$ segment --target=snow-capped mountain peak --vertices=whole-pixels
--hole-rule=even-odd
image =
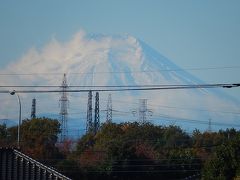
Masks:
[[[60,42],[53,38],[46,46],[39,50],[32,48],[14,64],[10,64],[6,67],[0,70],[1,74],[24,74],[20,76],[0,76],[2,84],[7,85],[60,85],[63,73],[67,73],[67,76],[69,85],[81,85],[85,86],[94,85],[156,85],[173,84],[177,85],[188,84],[201,84],[202,81],[182,69],[148,45],[142,41],[130,35],[117,35],[113,36],[105,35],[89,35],[81,31],[74,36],[68,42]],[[126,111],[136,108],[138,100],[142,98],[148,99],[149,105],[155,113],[155,119],[161,119],[160,113],[169,116],[178,117],[181,119],[199,119],[207,122],[209,118],[223,122],[228,119],[230,123],[234,123],[238,117],[232,113],[226,115],[219,112],[230,110],[236,112],[239,110],[235,102],[234,102],[226,96],[213,91],[205,91],[199,90],[175,90],[147,92],[135,92],[123,93],[117,92],[113,93],[114,105],[115,108]],[[38,100],[39,113],[59,112],[58,105],[59,94],[50,95],[48,94],[36,94],[34,95]],[[77,111],[79,106],[86,111],[86,98],[82,100],[83,94],[75,95],[73,99],[70,93],[70,100],[73,111]],[[26,118],[29,113],[30,107],[29,103],[33,95],[31,94],[22,94],[23,104]],[[0,105],[2,119],[6,116],[6,110],[12,104],[7,101]],[[102,109],[106,106],[107,93],[101,93],[101,99]],[[125,104],[117,103],[119,100],[125,101]],[[127,120],[134,118],[129,116]],[[199,111],[199,109],[204,109],[204,111]]]

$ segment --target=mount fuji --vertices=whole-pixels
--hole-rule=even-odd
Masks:
[[[202,81],[179,67],[170,60],[162,55],[144,42],[130,35],[90,35],[82,31],[76,34],[67,42],[60,42],[53,38],[46,46],[41,49],[32,48],[15,63],[9,65],[0,71],[3,74],[17,74],[20,76],[8,76],[4,77],[0,76],[2,84],[7,85],[60,85],[62,80],[63,72],[67,74],[68,85],[87,86],[115,86],[154,85],[191,85],[204,84]],[[181,90],[139,91],[121,92],[111,92],[112,96],[113,112],[113,121],[118,122],[138,120],[138,116],[133,116],[131,112],[138,111],[139,105],[139,99],[147,99],[147,109],[153,113],[146,118],[152,123],[165,125],[172,124],[180,125],[187,130],[192,130],[196,128],[206,130],[210,122],[215,130],[228,127],[235,127],[239,122],[239,103],[220,90],[206,89],[183,89]],[[35,97],[37,100],[37,111],[40,114],[56,114],[59,112],[58,101],[60,96],[57,92],[56,94],[21,94],[24,103],[23,108],[26,118],[30,114],[31,98]],[[87,97],[87,93],[69,93],[68,96],[70,102],[69,109],[69,113],[70,119],[68,123],[70,128],[84,128],[86,119]],[[100,92],[101,123],[105,121],[105,112],[107,103],[108,92]],[[4,116],[6,109],[13,104],[9,99],[0,106],[2,116]]]

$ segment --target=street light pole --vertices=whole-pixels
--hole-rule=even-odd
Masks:
[[[15,95],[16,94],[18,99],[19,107],[19,112],[18,127],[17,141],[17,145],[20,150],[20,132],[21,118],[21,103],[20,96],[17,94],[15,90],[14,90],[10,92],[11,95]]]

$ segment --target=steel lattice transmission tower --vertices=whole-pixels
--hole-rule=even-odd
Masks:
[[[89,133],[93,131],[93,127],[92,116],[92,91],[89,91],[88,93],[88,97],[87,112],[87,116],[86,129],[86,133]]]
[[[99,92],[96,92],[95,101],[95,111],[94,126],[94,133],[95,135],[98,131],[100,127],[100,119],[99,110],[100,112],[99,107]]]
[[[139,116],[139,120],[141,123],[145,123],[146,121],[147,106],[147,99],[140,99],[139,102],[139,112],[138,110]]]
[[[106,121],[107,123],[111,123],[112,121],[112,101],[111,94],[109,94],[108,97],[107,107],[106,114]]]
[[[31,118],[36,118],[36,100],[34,97],[32,100],[31,116]]]
[[[63,142],[68,136],[68,125],[67,127],[68,121],[68,103],[67,90],[68,88],[66,74],[64,74],[62,84],[60,87],[61,91],[61,96],[59,100],[60,102],[60,120],[61,128],[60,141]]]
[[[147,108],[147,99],[139,99],[139,110],[138,108],[139,121],[142,123],[146,123],[147,121],[147,117],[150,115],[152,115],[152,111],[151,110]]]
[[[211,120],[213,119],[209,118],[208,127],[208,132],[211,133],[212,131],[212,124]]]

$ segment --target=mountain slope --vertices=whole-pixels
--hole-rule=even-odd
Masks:
[[[62,79],[63,73],[67,73],[67,76],[69,85],[81,85],[85,86],[94,85],[165,85],[202,84],[203,82],[189,73],[183,70],[168,59],[142,41],[135,38],[129,35],[118,36],[98,35],[87,35],[83,32],[78,32],[69,42],[60,42],[54,39],[45,46],[41,50],[31,49],[16,63],[12,64],[1,70],[1,73],[12,73],[25,74],[21,76],[0,76],[2,84],[7,85],[60,85]],[[175,123],[191,129],[198,127],[203,123],[202,129],[206,128],[210,118],[213,124],[234,124],[238,123],[239,117],[239,104],[220,91],[203,89],[189,89],[187,90],[168,90],[141,92],[132,91],[130,92],[112,92],[113,102],[113,106],[115,110],[126,113],[114,113],[113,119],[118,122],[121,121],[136,120],[137,117],[132,116],[132,111],[138,111],[138,99],[148,99],[148,107],[154,114],[148,120],[157,124]],[[46,113],[51,113],[55,114],[59,111],[58,104],[59,94],[22,94],[23,108],[26,118],[29,114],[31,97],[37,98],[38,104],[38,112],[42,114]],[[79,118],[81,126],[85,120],[87,104],[87,94],[83,93],[73,94],[69,94],[70,103],[69,116],[76,119]],[[106,110],[106,105],[108,93],[100,93],[101,110]],[[2,118],[4,118],[4,109],[9,108],[14,102],[10,103],[6,101],[1,107]],[[105,118],[104,111],[102,111],[102,122]],[[72,126],[78,126],[74,120],[71,125]],[[188,122],[194,122],[190,126]]]

